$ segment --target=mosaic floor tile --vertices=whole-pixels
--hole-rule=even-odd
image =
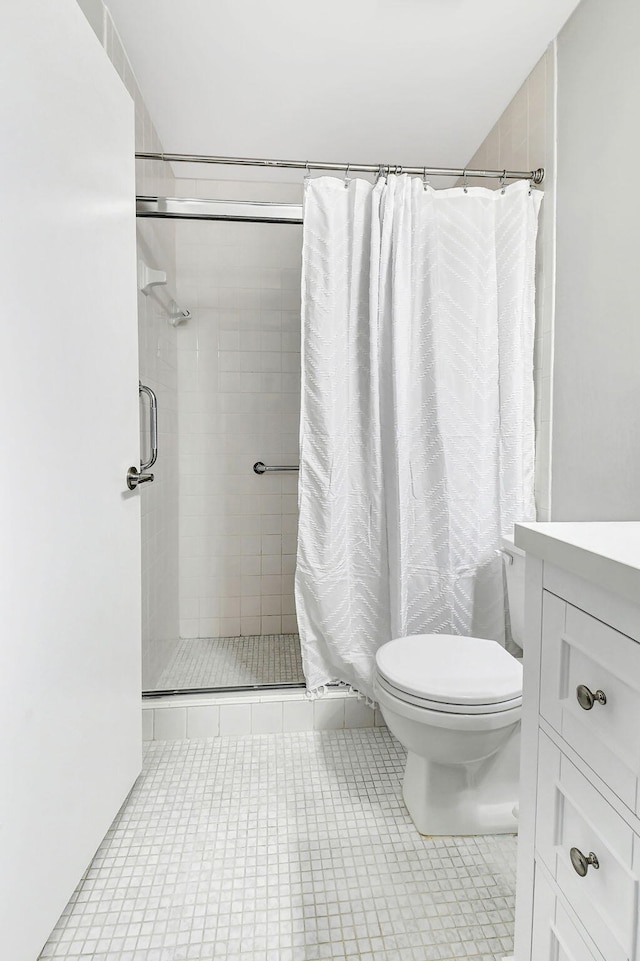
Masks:
[[[512,952],[516,840],[510,836],[429,839],[419,836],[408,817],[400,793],[405,753],[385,728],[149,743],[143,772],[40,956],[48,961],[315,961],[330,959],[369,961],[497,961]]]
[[[298,633],[273,635],[186,639],[181,639],[172,658],[155,686],[155,690],[177,690],[218,687],[243,687],[268,684],[304,683]]]

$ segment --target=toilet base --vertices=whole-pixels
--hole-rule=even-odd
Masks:
[[[517,797],[519,738],[518,730],[497,754],[485,760],[469,764],[442,764],[431,761],[412,752],[408,753],[403,784],[403,797],[409,813],[420,835],[439,836],[498,834],[517,834],[518,825],[514,810],[519,802]]]

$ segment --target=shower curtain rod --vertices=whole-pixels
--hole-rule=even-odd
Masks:
[[[357,164],[277,160],[167,153],[142,151],[135,154],[136,159],[147,160],[158,160],[167,162],[203,163],[212,164],[297,169],[307,170],[309,174],[313,170],[321,170],[347,172],[410,174],[426,177],[433,176],[466,177],[509,180],[529,180],[536,184],[542,183],[545,173],[544,168],[528,171],[490,170],[418,167],[406,167],[398,165],[380,164]]]

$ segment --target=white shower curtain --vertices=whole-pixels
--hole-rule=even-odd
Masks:
[[[463,634],[504,640],[504,597],[499,542],[516,521],[533,520],[534,432],[533,361],[535,241],[541,193],[522,181],[498,191],[481,188],[433,190],[417,178],[392,175],[375,183],[325,177],[307,181],[304,211],[301,438],[296,603],[307,688],[313,691],[332,681],[344,681],[371,698],[376,648],[393,637],[421,633]]]

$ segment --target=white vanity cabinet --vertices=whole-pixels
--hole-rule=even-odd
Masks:
[[[515,544],[526,552],[525,648],[515,961],[640,961],[640,522],[517,524]]]

